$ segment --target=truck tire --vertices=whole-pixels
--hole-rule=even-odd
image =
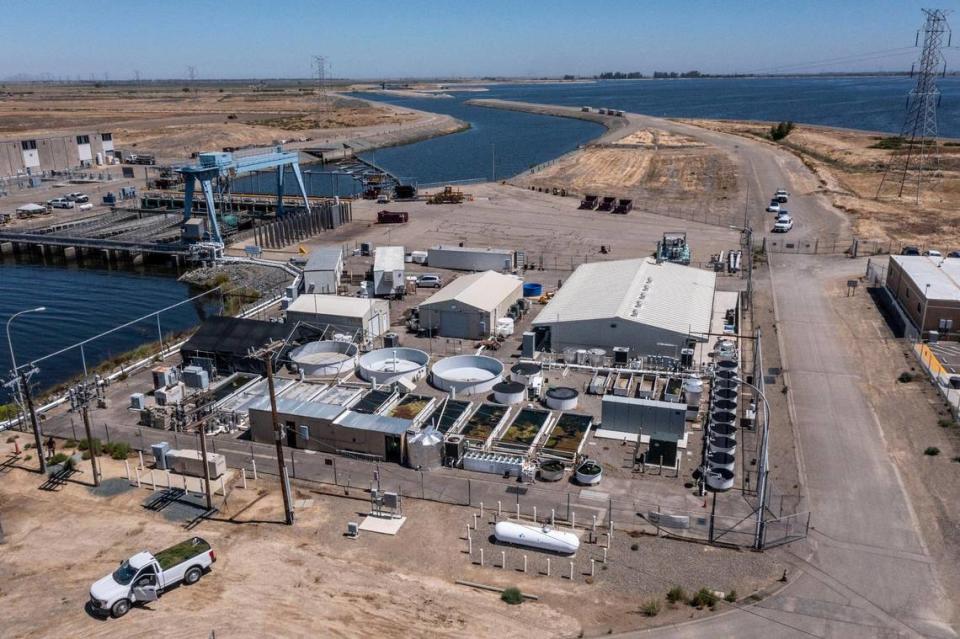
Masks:
[[[131,604],[129,600],[124,598],[116,602],[111,608],[111,616],[114,618],[119,618],[125,615],[129,611]]]
[[[193,566],[187,570],[184,576],[184,583],[187,585],[192,585],[198,582],[202,575],[202,569],[198,566]]]

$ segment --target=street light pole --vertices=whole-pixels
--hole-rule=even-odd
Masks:
[[[764,417],[761,438],[761,449],[758,476],[758,496],[759,506],[758,510],[755,537],[755,550],[762,550],[764,527],[764,512],[767,498],[768,464],[769,434],[769,423],[770,411],[769,404],[764,394],[758,387],[736,377],[734,381],[753,389],[760,398],[764,407]]]
[[[39,470],[41,474],[46,473],[46,465],[45,452],[42,444],[39,424],[30,394],[26,374],[18,369],[11,334],[11,324],[17,317],[29,313],[46,311],[46,307],[42,306],[17,312],[10,316],[6,323],[6,333],[14,375],[19,377],[20,384],[18,386],[21,402],[25,407],[29,414],[35,437],[35,442],[39,463]]]

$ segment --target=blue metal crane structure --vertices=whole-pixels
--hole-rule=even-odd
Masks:
[[[232,178],[241,174],[275,169],[277,185],[277,216],[283,216],[284,173],[288,165],[292,168],[305,207],[309,213],[309,203],[299,165],[299,157],[297,152],[284,152],[281,146],[277,146],[272,152],[238,156],[227,152],[207,152],[198,154],[199,164],[181,167],[176,170],[183,176],[185,189],[183,222],[191,219],[195,181],[199,181],[205,198],[210,226],[210,243],[216,257],[222,252],[223,242],[214,201],[213,181],[225,177]]]

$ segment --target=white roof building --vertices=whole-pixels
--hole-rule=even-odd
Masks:
[[[405,268],[404,257],[404,248],[400,246],[380,246],[375,249],[373,272],[374,294],[378,296],[392,296],[403,293]]]
[[[598,348],[628,347],[634,355],[674,355],[672,347],[683,348],[688,337],[702,341],[710,330],[716,275],[712,272],[667,262],[658,263],[652,257],[587,264],[579,266],[533,322],[533,327],[550,328],[550,343],[554,353],[569,348]]]
[[[508,316],[509,309],[522,295],[522,282],[520,278],[491,271],[461,276],[420,304],[420,325],[425,328],[435,330],[439,336],[467,339],[479,339],[490,335],[495,331],[497,319]]]
[[[322,294],[304,294],[297,297],[286,309],[286,321],[291,327],[300,321],[321,328],[330,327],[330,339],[335,332],[348,334],[358,340],[376,337],[389,330],[390,322],[389,302],[383,300]]]

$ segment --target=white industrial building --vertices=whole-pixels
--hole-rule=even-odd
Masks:
[[[321,328],[329,327],[331,334],[339,333],[348,334],[356,339],[371,339],[389,331],[390,321],[389,303],[384,300],[321,294],[303,294],[292,301],[286,311],[286,323],[292,329],[299,321]]]
[[[466,339],[481,339],[493,333],[498,319],[508,316],[509,307],[522,297],[522,279],[511,275],[505,275],[491,270],[485,272],[467,275],[458,278],[419,305],[419,319],[421,327],[435,330],[439,336]]]
[[[403,294],[405,285],[404,247],[400,246],[380,246],[375,249],[373,272],[373,294],[377,296],[390,297]]]
[[[444,246],[440,245],[428,249],[427,264],[432,267],[455,270],[474,271],[481,271],[492,270],[497,271],[510,270],[514,269],[514,252],[506,249],[486,248],[474,248],[459,246]]]
[[[549,344],[555,353],[571,348],[602,348],[608,351],[615,347],[628,347],[632,355],[673,355],[684,347],[688,338],[703,341],[710,330],[716,277],[714,272],[667,262],[658,263],[653,257],[586,264],[579,266],[532,323],[535,328],[549,329]]]
[[[323,247],[312,250],[303,271],[303,287],[305,293],[330,294],[336,294],[339,286],[344,267],[343,253],[340,247]]]

